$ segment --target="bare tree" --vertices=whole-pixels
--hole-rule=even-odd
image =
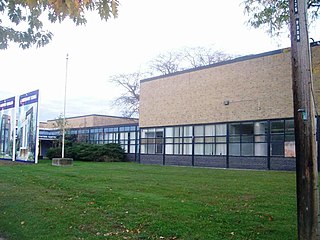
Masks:
[[[173,51],[169,52],[160,54],[152,60],[150,61],[149,66],[150,70],[155,74],[159,73],[163,75],[170,74],[178,71],[181,70],[180,64],[181,65],[183,58],[183,56],[178,51]]]
[[[119,86],[121,86],[124,91],[121,96],[114,100],[114,106],[119,107],[120,107],[123,116],[128,117],[133,117],[138,116],[139,112],[140,89],[140,80],[145,78],[146,74],[139,72],[134,72],[136,73],[126,74],[120,74],[111,76],[110,81],[114,83]]]
[[[211,48],[199,47],[194,47],[192,48],[184,48],[181,52],[180,54],[182,55],[184,60],[186,61],[186,65],[190,68],[194,68],[208,65],[224,61],[230,60],[234,58],[234,56],[232,55],[227,54],[221,51],[218,51]]]
[[[190,69],[215,63],[232,59],[234,56],[226,54],[222,52],[213,50],[212,48],[197,47],[195,48],[184,48],[184,49],[160,54],[149,62],[147,65],[147,69],[151,72],[145,72],[143,73],[139,71],[131,74],[120,74],[111,76],[110,81],[119,86],[123,89],[123,94],[119,97],[115,99],[113,103],[114,107],[120,108],[123,116],[128,117],[134,117],[139,115],[140,86],[140,80],[159,74],[165,75],[177,72],[186,69]]]
[[[169,74],[186,69],[194,68],[208,65],[228,60],[233,59],[235,56],[225,53],[221,51],[214,50],[213,48],[207,47],[191,47],[187,48],[183,48],[183,49],[160,54],[149,62],[149,67],[153,75],[159,73],[164,75]]]

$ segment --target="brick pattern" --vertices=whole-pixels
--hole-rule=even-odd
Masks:
[[[195,156],[194,159],[194,166],[205,167],[226,168],[227,168],[227,157],[225,156]]]
[[[82,128],[100,126],[108,126],[126,124],[134,124],[138,123],[138,119],[125,118],[109,116],[97,115],[88,115],[86,116],[82,116],[70,118],[66,118],[67,128]],[[56,121],[54,120],[49,120],[45,123],[41,123],[40,127],[49,128],[55,128],[56,126]]]
[[[170,155],[166,155],[165,158],[165,165],[169,165],[184,166],[192,166],[192,156],[186,156]]]
[[[229,166],[230,168],[243,169],[259,169],[264,170],[268,169],[268,159],[265,157],[229,157]]]
[[[313,83],[315,95],[316,96],[318,112],[319,112],[320,109],[318,103],[320,103],[320,45],[319,47],[315,47],[311,48],[312,58],[312,63]]]
[[[270,160],[270,170],[278,170],[295,171],[296,169],[296,159],[294,158],[286,158],[276,157],[272,157]]]
[[[137,158],[136,154],[127,153],[126,155],[125,153],[125,160],[129,162],[137,162]]]
[[[268,170],[268,157],[237,157],[229,156],[229,168],[227,165],[227,156],[194,156],[194,167],[207,167],[220,168],[243,169]],[[270,170],[274,170],[295,171],[296,163],[296,159],[294,158],[274,157],[270,157]],[[174,155],[166,155],[164,165],[187,166],[192,166],[192,156]],[[140,156],[140,163],[145,164],[150,164],[163,165],[163,155],[148,155],[144,154]]]
[[[140,110],[140,127],[162,126],[237,121],[293,117],[293,107],[291,73],[291,58],[290,51],[287,49],[281,53],[227,64],[166,77],[162,77],[149,81],[142,82],[141,87]],[[312,47],[314,79],[314,87],[317,94],[320,98],[320,46]],[[223,104],[226,101],[230,101],[228,105]]]
[[[140,155],[140,163],[143,164],[150,164],[159,165],[163,165],[163,155]]]

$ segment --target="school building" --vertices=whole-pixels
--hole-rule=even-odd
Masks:
[[[67,119],[68,123],[78,119],[82,123],[70,125],[69,132],[77,135],[79,139],[92,143],[99,143],[118,142],[126,151],[130,160],[145,164],[175,165],[209,167],[281,170],[295,170],[295,157],[294,134],[291,57],[290,49],[282,49],[270,52],[242,57],[202,67],[186,70],[172,74],[141,80],[140,111],[139,120],[97,115],[93,115]],[[318,41],[311,46],[314,89],[317,102],[320,95],[320,47]],[[40,141],[45,141],[45,134],[41,134],[46,129],[47,135],[54,134],[48,120],[47,127],[40,128]],[[93,118],[112,119],[120,120],[111,122],[94,121]]]

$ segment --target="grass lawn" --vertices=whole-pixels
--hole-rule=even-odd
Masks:
[[[99,163],[75,162],[73,167],[51,167],[51,161],[43,160],[38,164],[4,165],[0,163],[0,235],[10,240],[19,239],[158,239],[202,239],[207,240],[216,239],[220,240],[229,239],[296,239],[296,213],[295,172],[250,171],[160,166],[141,165],[133,163]]]

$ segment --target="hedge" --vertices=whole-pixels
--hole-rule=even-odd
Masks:
[[[125,161],[125,155],[124,151],[119,144],[112,143],[108,144],[97,144],[79,143],[75,143],[70,146],[65,146],[65,157],[69,158],[73,158],[75,160],[85,161],[102,162],[120,162]],[[49,159],[61,157],[61,146],[56,148],[51,148],[48,150],[46,155]]]

